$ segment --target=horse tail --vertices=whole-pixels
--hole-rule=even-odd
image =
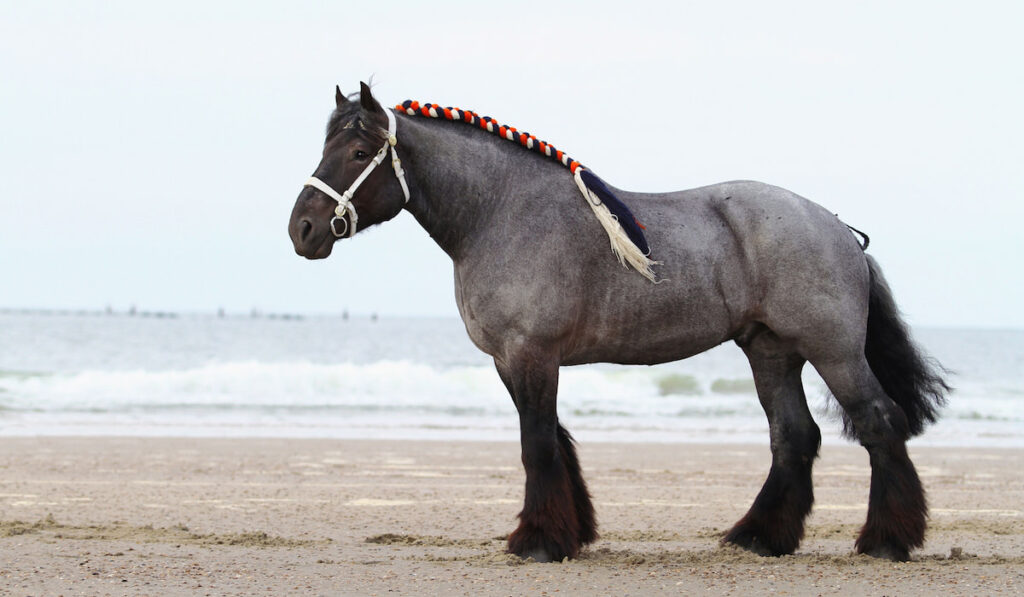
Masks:
[[[902,318],[878,264],[871,256],[865,255],[869,270],[870,284],[865,351],[865,356],[872,371],[886,393],[905,413],[908,423],[908,430],[911,437],[919,435],[928,424],[936,421],[941,407],[946,404],[946,395],[951,389],[942,376],[948,372],[935,360],[926,356],[912,341],[909,330]],[[844,416],[844,433],[848,436],[853,436],[852,422]]]

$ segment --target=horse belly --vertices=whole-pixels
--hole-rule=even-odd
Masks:
[[[652,365],[682,360],[706,351],[729,339],[718,334],[699,338],[688,336],[668,338],[657,341],[648,340],[643,342],[620,345],[607,344],[599,346],[589,346],[575,351],[563,359],[562,365],[575,365],[593,363],[610,363],[626,365]]]
[[[646,300],[633,301],[617,306],[604,306],[589,313],[584,312],[572,336],[571,349],[563,358],[564,365],[598,362],[651,365],[679,360],[698,354],[729,340],[736,325],[729,311],[717,296],[694,295],[694,289],[690,287],[689,292],[664,292],[660,289]]]

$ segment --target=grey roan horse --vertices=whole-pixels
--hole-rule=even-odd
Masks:
[[[820,445],[820,432],[807,407],[800,372],[809,360],[842,408],[846,431],[868,450],[872,472],[867,519],[856,541],[857,552],[903,561],[924,541],[927,511],[924,491],[904,443],[934,420],[948,390],[938,368],[913,345],[876,262],[866,254],[847,226],[825,209],[786,190],[756,182],[738,181],[664,194],[614,191],[645,225],[661,283],[655,284],[619,264],[609,250],[608,239],[566,170],[554,161],[471,126],[398,113],[397,146],[411,191],[408,203],[395,172],[386,164],[372,171],[351,198],[360,230],[391,219],[406,208],[454,262],[455,295],[469,336],[493,361],[519,412],[526,485],[519,526],[508,538],[508,551],[543,562],[577,556],[581,547],[598,538],[594,511],[571,436],[559,423],[555,404],[560,366],[597,362],[650,365],[687,358],[731,339],[749,358],[759,399],[768,417],[773,461],[766,481],[747,514],[730,530],[723,540],[765,555],[789,554],[799,546],[813,501],[811,469]],[[387,140],[388,117],[364,83],[357,101],[337,91],[322,157],[313,175],[334,189],[348,189]],[[337,237],[330,229],[337,202],[320,189],[309,185],[299,193],[288,227],[297,254],[312,259],[327,258]],[[343,230],[352,223],[350,210],[340,215]]]

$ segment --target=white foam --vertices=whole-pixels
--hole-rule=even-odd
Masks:
[[[465,438],[470,439],[518,439],[518,416],[489,359],[469,344],[460,322],[443,320],[349,321],[338,319],[287,321],[203,318],[141,321],[125,318],[0,315],[6,334],[0,348],[0,434],[98,433],[172,435]],[[560,375],[559,417],[579,439],[630,441],[738,441],[767,443],[767,424],[750,382],[749,368],[740,351],[727,346],[681,362],[654,367],[587,366],[562,368]],[[1024,445],[1024,385],[1019,376],[1019,355],[1024,353],[1024,334],[949,332],[926,339],[944,363],[966,374],[950,380],[957,387],[941,420],[915,443],[952,445]],[[808,366],[804,376],[807,396],[827,442],[838,442],[838,424],[828,414],[821,381]]]

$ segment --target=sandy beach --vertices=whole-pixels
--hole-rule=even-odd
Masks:
[[[720,535],[747,510],[767,472],[770,456],[766,446],[697,444],[581,444],[579,453],[595,500],[602,537],[575,561],[550,564],[525,563],[504,553],[504,536],[514,528],[524,486],[517,445],[509,443],[259,439],[46,438],[0,438],[0,593],[14,595],[386,595],[654,594],[925,595],[1019,594],[1024,588],[1024,460],[1017,450],[912,447],[911,452],[928,491],[932,514],[927,543],[909,563],[895,564],[852,554],[853,541],[866,512],[868,473],[866,453],[858,447],[824,447],[815,472],[816,503],[803,545],[793,557],[763,558],[719,545]]]

